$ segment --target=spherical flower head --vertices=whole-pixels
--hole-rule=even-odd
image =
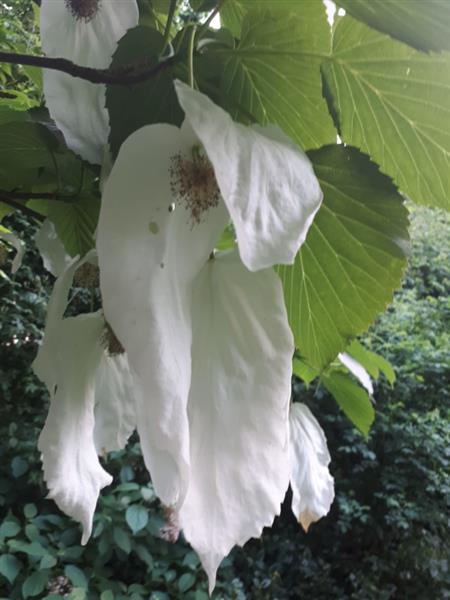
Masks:
[[[65,0],[66,5],[76,20],[82,20],[88,22],[93,19],[96,15],[98,11],[101,0]]]
[[[190,157],[177,153],[171,159],[171,165],[169,170],[171,182],[172,197],[190,213],[191,227],[200,223],[204,214],[210,209],[218,206],[221,197],[213,167],[206,155],[200,151],[199,146],[194,146]]]

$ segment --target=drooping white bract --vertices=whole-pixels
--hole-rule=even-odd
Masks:
[[[122,396],[124,383],[129,376],[125,364],[116,365],[115,359],[106,356],[103,340],[105,321],[102,311],[63,319],[72,282],[76,270],[87,262],[95,261],[95,253],[91,252],[83,260],[73,259],[57,279],[49,302],[44,339],[33,365],[34,371],[46,385],[50,394],[50,410],[38,444],[42,459],[45,480],[49,489],[49,497],[53,498],[60,509],[81,523],[83,528],[82,544],[86,543],[91,533],[93,515],[100,490],[111,483],[112,478],[100,465],[97,455],[95,437],[100,440],[105,450],[117,449],[118,427],[114,424],[114,434],[108,424],[102,429],[105,417],[96,418],[96,413],[105,414],[110,408],[109,423],[121,420],[124,412],[128,415],[132,410],[132,397]],[[116,368],[121,368],[123,381],[114,387]],[[131,433],[129,418],[121,426]],[[125,444],[127,435],[120,436],[120,443]],[[105,378],[109,384],[105,390]]]
[[[11,268],[11,273],[15,274],[22,264],[22,260],[25,252],[25,244],[14,234],[10,231],[4,227],[0,225],[0,238],[6,242],[10,245],[16,250],[16,254],[13,260]]]
[[[192,376],[188,404],[191,469],[187,495],[179,510],[179,521],[186,537],[198,554],[209,577],[210,591],[214,588],[217,568],[222,560],[236,544],[242,545],[252,537],[259,537],[264,526],[270,526],[279,512],[289,481],[288,440],[288,415],[291,386],[293,338],[288,324],[281,283],[272,268],[252,273],[245,268],[236,252],[228,252],[207,262],[194,282],[192,312]]]
[[[356,377],[367,391],[371,397],[374,391],[372,382],[369,374],[365,368],[355,359],[349,354],[344,352],[339,354],[338,357],[339,361]]]
[[[301,403],[292,403],[290,410],[290,460],[291,470],[290,481],[293,494],[292,503],[292,511],[306,532],[311,524],[327,514],[334,499],[334,481],[328,470],[330,459],[325,436],[321,427],[307,406]]]
[[[41,40],[43,50],[47,56],[64,58],[82,66],[96,68],[108,68],[118,42],[128,29],[137,25],[139,16],[136,0],[43,0],[41,7]],[[105,86],[92,83],[55,70],[44,70],[44,92],[49,113],[63,133],[67,144],[73,151],[89,162],[101,164],[109,131],[109,120],[105,105]]]
[[[272,522],[286,490],[288,453],[288,410],[293,343],[279,282],[272,272],[248,273],[236,258],[207,260],[230,215],[235,226],[241,258],[248,269],[255,271],[280,262],[292,262],[323,196],[305,153],[272,128],[248,128],[233,122],[228,115],[204,96],[178,82],[176,91],[187,116],[181,129],[165,124],[150,125],[132,134],[123,145],[104,189],[97,238],[101,285],[105,315],[125,349],[136,378],[137,421],[144,458],[157,493],[163,503],[176,508],[187,537],[199,553],[213,585],[217,565],[233,545],[260,533],[263,526]]]
[[[130,372],[126,355],[122,354],[111,356],[104,352],[96,373],[95,398],[95,417],[94,442],[98,455],[104,455],[109,452],[123,449],[136,427],[136,419],[134,401],[133,380]]]

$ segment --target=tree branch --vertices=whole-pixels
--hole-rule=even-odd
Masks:
[[[0,189],[0,196],[5,196],[11,199],[16,200],[29,200],[33,199],[52,200],[62,202],[77,202],[77,195],[66,195],[60,194],[56,192],[20,192],[5,190]]]
[[[41,214],[14,200],[10,198],[0,195],[0,201],[15,209],[19,210],[25,214],[41,222],[45,221],[45,216],[41,215]]]
[[[89,67],[84,67],[62,58],[54,58],[0,51],[0,62],[40,67],[63,72],[72,76],[78,78],[97,84],[122,85],[126,86],[140,83],[157,76],[161,72],[173,65],[181,58],[177,55],[170,57],[156,64],[154,59],[148,59],[116,69],[96,69]]]

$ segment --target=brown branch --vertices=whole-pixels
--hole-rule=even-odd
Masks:
[[[67,195],[59,194],[56,192],[20,192],[5,190],[0,189],[0,196],[6,196],[11,199],[20,200],[42,199],[43,200],[53,200],[63,202],[77,202],[77,195]]]
[[[115,69],[97,69],[78,65],[66,59],[31,55],[7,52],[0,52],[0,62],[40,67],[63,72],[75,77],[97,84],[122,85],[131,85],[143,82],[154,77],[180,60],[180,57],[175,55],[160,62],[155,65],[154,59],[147,59],[138,63]]]
[[[28,216],[33,218],[41,222],[45,221],[45,216],[41,215],[41,214],[14,200],[10,198],[0,195],[0,201],[15,209],[19,210]]]

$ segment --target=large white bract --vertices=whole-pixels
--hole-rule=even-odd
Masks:
[[[182,129],[161,123],[139,129],[124,143],[105,186],[97,238],[102,294],[106,317],[126,351],[134,377],[138,429],[143,455],[159,498],[176,510],[185,535],[199,554],[213,588],[218,565],[232,547],[260,534],[278,513],[289,482],[289,409],[293,339],[288,323],[280,281],[269,266],[292,262],[320,205],[323,196],[307,156],[275,127],[246,127],[235,122],[205,96],[178,82],[176,92],[186,115]],[[235,228],[239,250],[208,258],[230,217]]]
[[[42,0],[41,11],[41,40],[43,50],[47,56],[67,59],[81,66],[96,68],[108,68],[118,42],[128,29],[137,25],[139,16],[136,0]],[[52,117],[64,135],[67,145],[76,153],[89,162],[98,164],[102,163],[109,132],[109,119],[105,104],[105,86],[92,83],[55,70],[44,70],[44,92],[47,106]]]

